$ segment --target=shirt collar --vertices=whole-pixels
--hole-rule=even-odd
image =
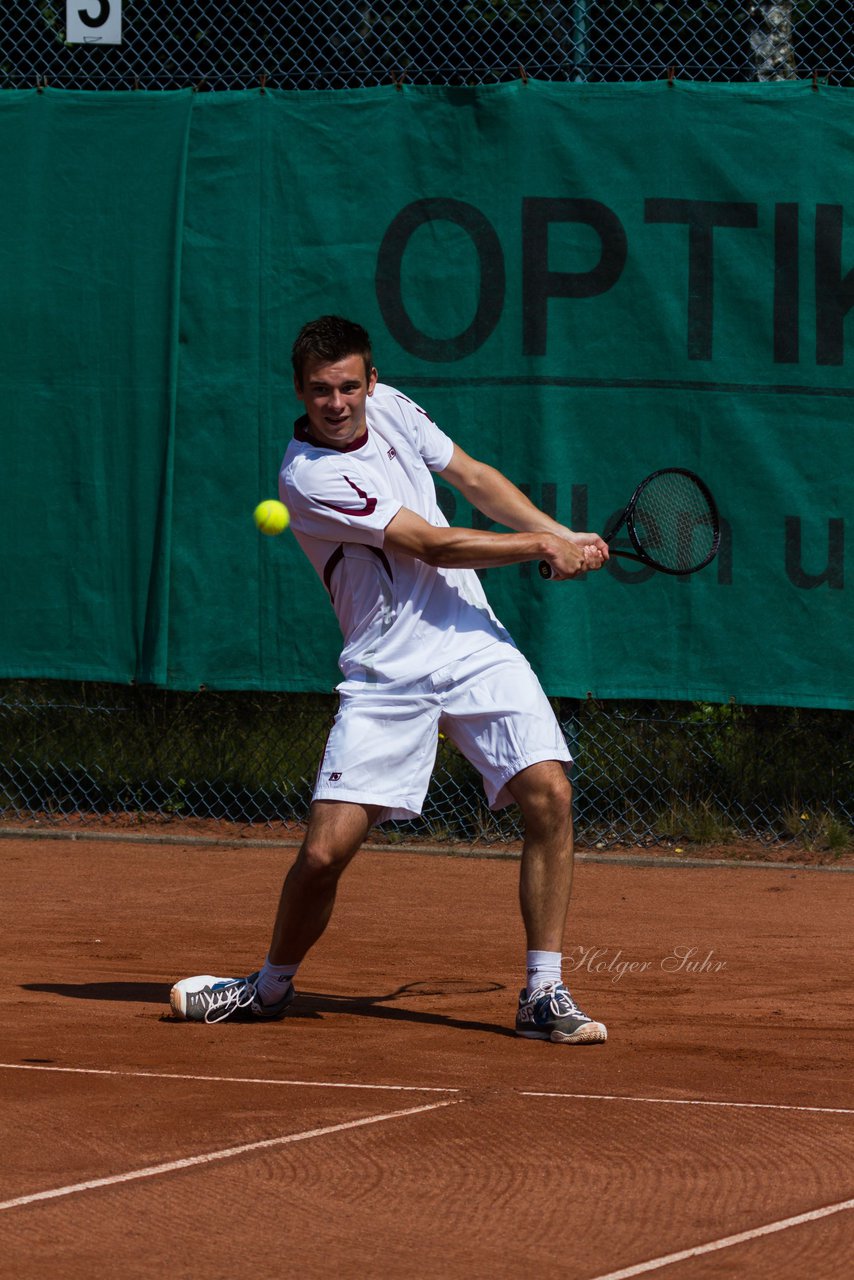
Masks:
[[[304,414],[294,422],[294,436],[297,440],[310,444],[315,447],[340,452],[349,452],[359,449],[367,442],[368,435],[367,425],[362,435],[338,449],[331,445],[325,444],[311,434],[308,415]]]

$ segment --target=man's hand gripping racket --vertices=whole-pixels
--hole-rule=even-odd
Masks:
[[[713,560],[720,546],[720,525],[716,504],[706,484],[693,472],[680,468],[665,468],[652,473],[637,486],[630,500],[604,536],[610,554],[634,560],[666,574],[683,575],[699,571]],[[610,543],[624,526],[633,550],[614,548]],[[544,560],[539,563],[539,574],[546,579],[554,576],[551,566]]]

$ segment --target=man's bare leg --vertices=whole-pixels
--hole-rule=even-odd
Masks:
[[[519,881],[520,902],[528,949],[558,952],[562,949],[572,883],[574,850],[572,815],[572,789],[562,764],[557,761],[544,761],[522,770],[507,786],[523,814],[525,831]]]
[[[339,878],[360,847],[381,809],[344,802],[316,801],[312,806],[305,838],[282,888],[269,956],[261,970],[247,979],[220,979],[212,975],[201,975],[176,982],[170,993],[170,1004],[176,1016],[194,1021],[214,1022],[237,1016],[279,1019],[294,999],[292,976],[301,960],[326,929],[333,910]]]
[[[339,878],[360,848],[380,812],[380,807],[335,801],[315,801],[312,805],[305,837],[296,859],[286,876],[282,889],[269,952],[269,961],[275,965],[297,965],[326,929],[333,910]]]
[[[530,977],[522,994],[516,1020],[516,1032],[523,1037],[572,1044],[602,1043],[607,1037],[606,1027],[581,1012],[561,979],[560,966],[572,884],[574,851],[571,786],[560,761],[545,761],[521,771],[508,786],[523,813],[525,829],[519,884],[520,903],[527,941],[529,973],[546,975],[541,979]]]

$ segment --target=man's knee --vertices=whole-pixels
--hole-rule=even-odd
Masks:
[[[546,761],[526,769],[512,781],[511,791],[520,807],[527,826],[542,823],[554,828],[570,824],[572,816],[572,787],[563,765],[557,761]]]
[[[360,848],[366,832],[361,829],[351,829],[345,826],[310,820],[304,840],[293,868],[300,877],[314,881],[333,882],[337,880]]]
[[[296,877],[314,882],[335,882],[358,851],[380,811],[377,807],[366,807],[347,803],[323,801],[313,803],[305,836],[292,870]]]
[[[545,784],[542,806],[547,819],[557,825],[571,826],[573,796],[571,783],[562,767],[555,770]]]
[[[356,850],[319,838],[314,837],[309,833],[301,846],[293,870],[299,878],[318,883],[336,882],[354,856]]]

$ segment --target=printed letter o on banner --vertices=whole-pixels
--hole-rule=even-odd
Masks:
[[[502,248],[495,229],[482,212],[473,205],[454,199],[437,197],[415,201],[403,208],[389,225],[378,251],[376,275],[376,293],[382,314],[390,333],[403,348],[416,357],[433,362],[449,362],[461,359],[477,350],[491,334],[500,319],[505,295],[505,270]],[[480,275],[477,310],[471,324],[459,334],[446,338],[435,338],[425,334],[415,326],[408,315],[402,294],[401,265],[408,243],[415,231],[425,224],[439,220],[451,221],[461,227],[471,238],[479,257]]]

